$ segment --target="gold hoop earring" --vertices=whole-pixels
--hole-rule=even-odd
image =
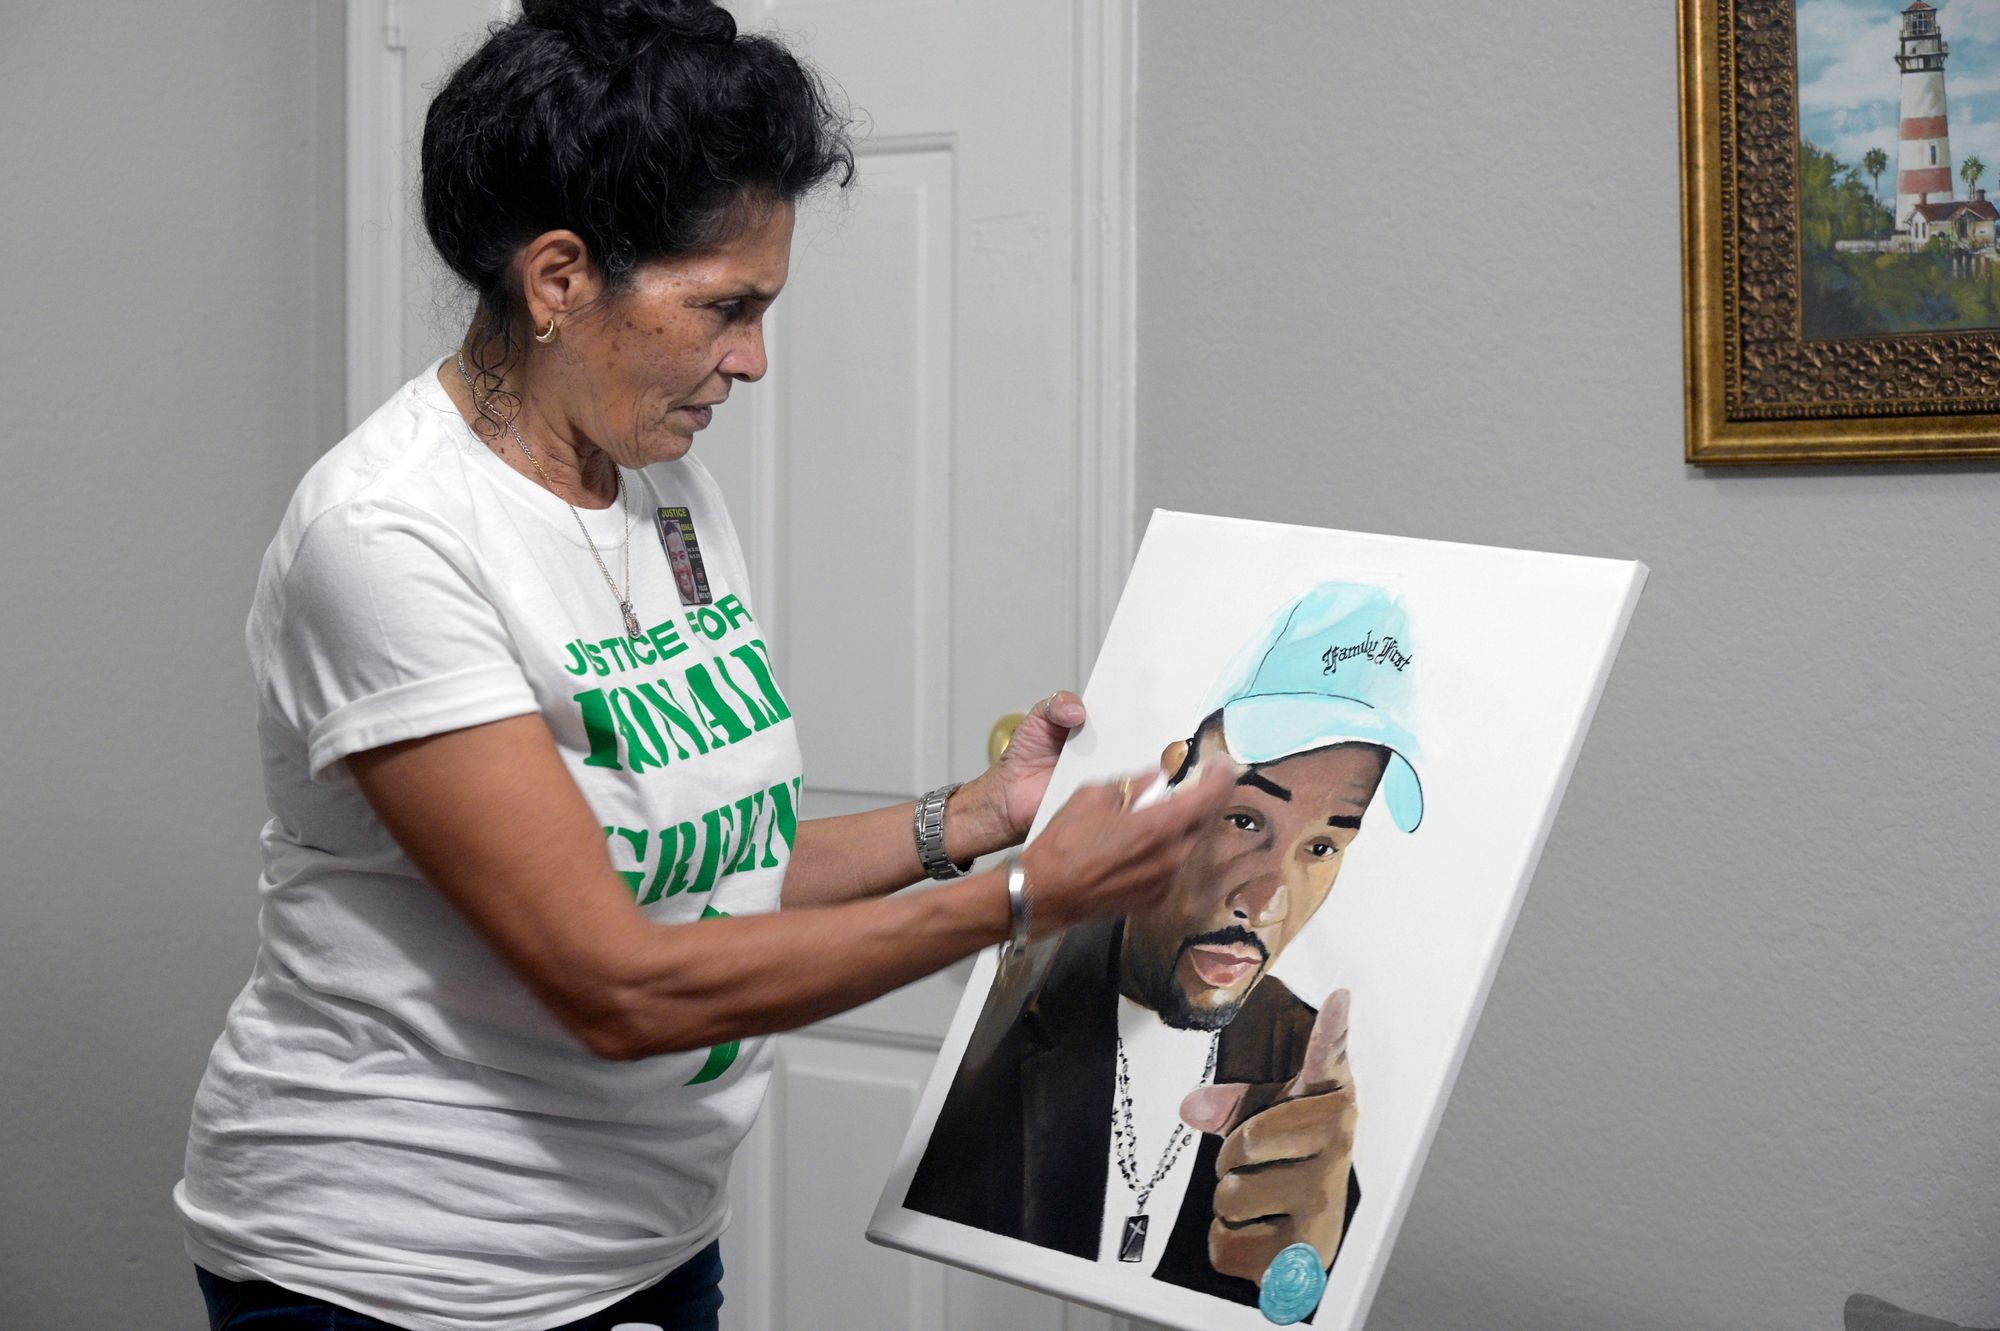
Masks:
[[[552,316],[546,329],[537,330],[534,335],[536,341],[544,345],[552,343],[555,339],[557,334],[557,322]]]

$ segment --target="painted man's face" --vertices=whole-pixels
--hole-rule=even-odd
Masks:
[[[1236,775],[1235,794],[1213,829],[1199,838],[1166,897],[1157,905],[1126,918],[1120,961],[1120,987],[1127,996],[1157,1012],[1171,1027],[1217,1029],[1231,1021],[1252,988],[1328,896],[1387,764],[1387,750],[1363,743],[1333,745],[1246,768],[1230,753],[1221,727],[1213,722],[1202,730],[1186,780],[1211,764],[1223,764]],[[1179,771],[1190,747],[1181,741],[1162,755],[1169,772]]]

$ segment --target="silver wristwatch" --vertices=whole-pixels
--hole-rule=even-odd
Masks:
[[[946,853],[943,842],[944,807],[948,799],[960,786],[955,782],[938,788],[923,796],[916,804],[914,830],[917,850],[923,869],[932,880],[948,880],[963,876],[971,870],[971,860],[962,864],[953,862]]]

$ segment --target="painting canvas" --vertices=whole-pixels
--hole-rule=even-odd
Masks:
[[[1995,244],[2000,215],[1986,188],[2000,159],[2000,0],[1799,0],[1796,13],[1799,99],[1804,333],[1809,338],[2000,327],[2000,251]]]
[[[1680,0],[1680,40],[1686,460],[1706,466],[1932,461],[2000,455],[2000,210],[1988,190],[2000,187],[2000,0]]]
[[[1092,719],[1071,741],[1054,777],[1043,821],[1079,784],[1155,772],[1141,802],[1172,798],[1175,785],[1217,766],[1233,781],[1230,801],[1157,904],[1112,923],[1076,928],[1002,967],[994,954],[980,958],[869,1231],[872,1239],[1172,1328],[1356,1327],[1364,1316],[1645,574],[1638,564],[1161,512],[1154,515],[1084,696]]]

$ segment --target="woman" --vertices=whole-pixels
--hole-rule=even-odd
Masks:
[[[1021,841],[1081,701],[1066,692],[1037,704],[999,765],[917,804],[799,823],[800,756],[722,497],[688,450],[718,404],[766,369],[760,321],[786,280],[795,202],[823,180],[852,173],[843,127],[812,76],[771,40],[740,36],[719,7],[671,0],[531,0],[448,80],[429,111],[423,148],[425,222],[440,253],[480,296],[461,350],[417,377],[315,465],[297,490],[266,557],[248,627],[268,797],[259,959],[209,1060],[176,1199],[214,1327],[715,1327],[728,1158],[756,1115],[770,1066],[768,1036],[858,1004],[987,946],[1138,908],[1157,895],[1224,790],[1129,812],[1130,788],[1080,791],[1012,871],[960,877],[963,863]],[[692,573],[678,588],[666,555],[671,525]],[[925,875],[959,880],[925,893],[887,895]]]

